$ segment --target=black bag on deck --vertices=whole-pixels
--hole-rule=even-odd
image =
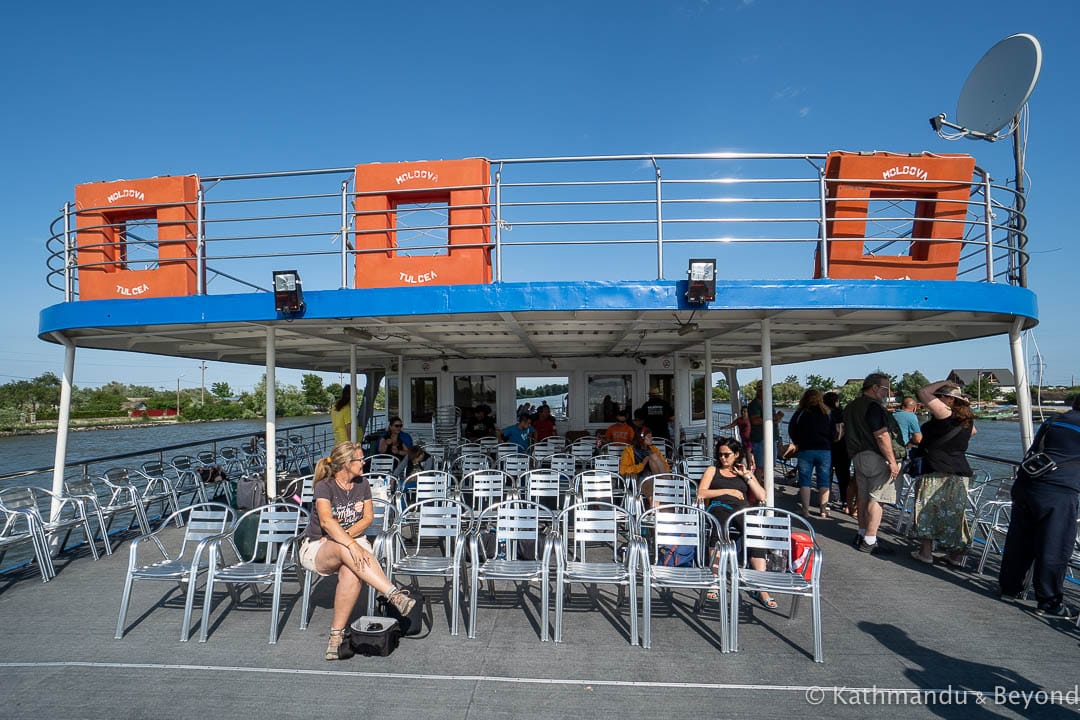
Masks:
[[[425,602],[425,597],[421,593],[410,590],[409,594],[416,602],[408,615],[402,615],[393,604],[383,597],[379,597],[377,611],[382,617],[396,620],[402,636],[412,636],[419,635],[423,629],[423,614]]]
[[[353,652],[360,655],[385,657],[392,653],[398,646],[401,635],[401,630],[396,620],[392,618],[376,616],[363,616],[354,621],[350,626],[349,635],[349,644]]]
[[[254,473],[250,475],[243,475],[237,481],[235,498],[237,509],[242,510],[249,510],[267,503],[266,483],[261,473]]]

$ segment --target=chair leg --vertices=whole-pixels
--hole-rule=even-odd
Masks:
[[[279,621],[278,614],[280,606],[280,602],[282,579],[280,573],[274,580],[274,585],[272,593],[271,623],[269,637],[269,644],[273,645],[277,643],[278,631],[278,623]]]
[[[207,578],[204,593],[204,601],[201,621],[199,642],[204,643],[207,641],[211,607],[212,603],[214,580],[215,564],[212,560],[207,573]]]
[[[564,572],[560,569],[556,572],[555,611],[554,643],[559,643],[563,642],[562,625],[564,602]]]
[[[814,652],[814,661],[820,663],[824,662],[822,635],[820,589],[815,587],[812,597],[814,638],[815,647]]]
[[[789,620],[793,620],[796,618],[798,610],[801,597],[800,595],[792,595],[792,604],[791,611],[789,615]]]
[[[114,639],[122,639],[124,632],[125,621],[133,583],[133,577],[129,571],[125,579],[125,583],[122,595],[119,613]]]
[[[470,578],[470,597],[469,612],[468,635],[468,639],[475,639],[476,635],[475,633],[477,609],[477,601],[479,578],[475,563],[473,563]]]
[[[189,641],[191,617],[193,613],[194,601],[197,591],[197,586],[198,572],[194,567],[190,572],[187,584],[185,599],[185,607],[181,630],[180,642],[185,642]]]
[[[302,607],[300,621],[300,630],[306,630],[308,623],[308,618],[310,606],[310,598],[312,587],[312,571],[304,569],[304,578],[302,600]],[[368,614],[371,614],[370,609]]]

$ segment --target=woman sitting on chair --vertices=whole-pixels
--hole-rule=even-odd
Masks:
[[[717,519],[721,527],[726,527],[729,518],[736,512],[756,504],[766,497],[765,490],[749,468],[741,461],[742,445],[733,439],[721,438],[716,445],[714,455],[714,465],[707,468],[698,483],[697,498],[705,503],[706,510]],[[766,556],[764,551],[751,549],[749,553],[749,566],[755,570],[766,571]],[[767,592],[755,593],[756,599],[767,608],[776,609],[777,603]],[[714,559],[713,570],[717,572],[718,568]]]
[[[337,574],[338,580],[334,601],[332,622],[325,660],[338,659],[338,649],[343,640],[345,627],[360,593],[362,583],[366,582],[387,599],[403,615],[407,615],[415,603],[406,590],[395,587],[386,577],[375,557],[364,533],[373,521],[373,507],[371,490],[367,480],[361,476],[363,468],[363,453],[360,447],[350,442],[337,444],[328,457],[318,460],[314,475],[314,512],[311,516],[300,547],[299,558],[304,568],[323,576]]]
[[[646,510],[652,506],[652,475],[670,472],[670,466],[665,457],[653,443],[653,435],[648,426],[643,426],[636,431],[633,444],[625,448],[621,454],[619,472],[624,477],[636,476],[638,483],[638,491]]]

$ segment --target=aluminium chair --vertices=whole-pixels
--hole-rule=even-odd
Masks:
[[[134,539],[129,548],[129,558],[114,639],[120,639],[124,636],[126,618],[134,583],[138,581],[163,581],[176,583],[185,595],[184,612],[179,639],[185,643],[188,639],[198,578],[208,570],[209,558],[205,548],[211,539],[225,532],[233,520],[234,512],[228,506],[218,503],[199,503],[173,513],[182,515],[185,528],[177,543],[176,533],[171,527],[177,518],[168,516],[155,532]]]
[[[10,548],[28,544],[32,546],[35,561],[44,582],[48,582],[55,574],[47,542],[38,522],[37,518],[34,514],[6,510],[0,507],[0,562]]]
[[[469,638],[475,640],[478,611],[478,593],[480,584],[486,581],[492,584],[492,595],[494,595],[494,581],[512,581],[520,587],[534,582],[541,586],[542,601],[540,615],[541,641],[548,641],[549,578],[555,539],[553,528],[555,514],[541,503],[516,498],[487,507],[476,519],[469,535],[470,573]],[[495,546],[504,549],[494,557],[489,557],[479,535],[489,527],[495,528]]]
[[[199,641],[205,643],[208,637],[214,587],[220,583],[228,587],[234,606],[240,605],[241,596],[235,585],[249,586],[258,603],[263,604],[259,585],[269,585],[272,597],[269,644],[277,643],[281,589],[286,577],[299,578],[300,567],[296,556],[300,537],[298,533],[308,514],[304,509],[289,503],[270,503],[250,510],[241,515],[225,534],[210,541],[208,549],[209,559]],[[250,549],[240,550],[236,541],[238,532],[249,518],[256,525],[254,541]]]
[[[403,575],[411,577],[441,577],[450,584],[450,609],[451,635],[458,635],[462,577],[466,537],[471,527],[472,515],[467,505],[459,500],[446,498],[430,498],[413,503],[398,515],[385,540],[387,563],[386,576],[392,582],[395,577]],[[470,616],[476,611],[470,606]]]
[[[86,503],[78,498],[57,494],[41,487],[7,487],[0,492],[0,509],[10,513],[18,513],[31,516],[40,536],[44,541],[50,577],[56,574],[51,559],[51,547],[55,544],[58,553],[63,552],[74,529],[81,530],[95,560],[100,559],[95,539],[96,535],[90,523]]]
[[[811,523],[796,513],[772,507],[752,507],[733,513],[728,519],[723,529],[725,542],[729,553],[737,553],[737,561],[729,563],[731,612],[730,651],[738,651],[738,625],[740,590],[792,595],[793,599],[789,620],[795,618],[800,597],[811,597],[814,644],[813,658],[815,662],[824,662],[822,635],[821,610],[821,586],[822,554]],[[748,567],[749,551],[755,550],[787,553],[788,562],[778,570],[756,570]],[[792,549],[792,534],[793,528],[809,535],[812,546],[811,554],[800,568],[796,570]],[[741,523],[741,550],[736,551],[735,536]]]
[[[555,537],[556,567],[555,592],[556,596],[554,642],[563,641],[563,626],[564,596],[568,597],[572,584],[617,586],[619,594],[615,605],[621,605],[624,589],[629,589],[630,633],[631,645],[638,645],[638,625],[637,586],[640,534],[633,517],[625,508],[607,502],[583,501],[564,509],[556,521],[556,526],[570,529]]]
[[[643,582],[643,607],[642,648],[651,648],[651,625],[652,591],[685,589],[697,591],[698,597],[694,606],[695,612],[704,607],[710,593],[715,596],[720,616],[720,643],[722,652],[729,652],[728,600],[726,596],[726,574],[731,554],[720,540],[721,532],[718,521],[700,507],[682,504],[656,506],[643,513],[640,521],[653,527],[651,544],[643,542],[637,545],[639,565],[642,569]],[[679,546],[693,548],[692,565],[682,566],[665,564],[665,556],[674,554],[672,549]],[[710,549],[714,556],[711,563],[709,555]],[[711,564],[715,564],[717,572],[713,571]]]

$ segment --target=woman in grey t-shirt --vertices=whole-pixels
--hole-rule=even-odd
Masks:
[[[362,477],[363,453],[359,445],[344,441],[337,445],[328,457],[318,460],[314,475],[314,508],[300,548],[299,559],[304,567],[323,576],[334,574],[338,576],[329,641],[325,656],[327,660],[337,659],[346,624],[359,597],[362,583],[366,582],[386,598],[405,616],[415,603],[406,590],[395,587],[387,578],[373,554],[364,534],[373,519],[372,495],[367,480]]]

